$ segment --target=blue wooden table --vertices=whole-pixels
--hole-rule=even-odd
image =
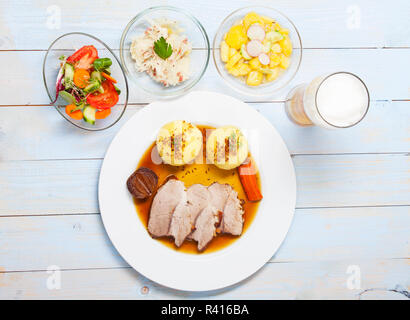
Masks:
[[[8,1],[0,0],[0,209],[0,299],[58,298],[171,299],[192,298],[279,299],[316,299],[321,298],[354,299],[383,298],[408,299],[410,282],[410,86],[410,2],[406,0],[378,1],[369,0],[351,1],[304,1],[276,0],[269,3],[290,17],[300,31],[304,47],[302,64],[297,76],[287,88],[269,99],[259,100],[239,95],[226,86],[211,62],[205,75],[196,88],[226,93],[244,100],[266,117],[281,134],[291,152],[296,171],[298,188],[296,215],[287,238],[280,249],[262,269],[250,278],[232,287],[213,292],[191,293],[176,291],[158,285],[145,278],[129,267],[112,246],[102,226],[97,199],[98,175],[105,151],[113,137],[127,120],[155,98],[145,94],[131,83],[129,105],[121,122],[104,132],[84,132],[67,123],[49,103],[42,81],[42,62],[47,48],[52,40],[66,32],[81,31],[96,35],[111,47],[118,50],[120,36],[128,21],[141,10],[153,5],[168,4],[186,8],[202,22],[212,40],[221,21],[233,10],[256,2],[227,0],[189,1],[133,1],[125,0],[94,2],[76,0],[66,1]],[[371,106],[367,117],[358,125],[349,129],[331,131],[315,127],[301,128],[294,125],[286,117],[283,105],[287,92],[295,85],[306,82],[323,73],[341,70],[356,73],[367,83],[371,96]]]

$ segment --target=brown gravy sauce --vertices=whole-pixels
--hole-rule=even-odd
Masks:
[[[248,201],[240,181],[237,169],[227,170],[220,169],[211,164],[201,163],[196,163],[180,166],[173,166],[165,164],[157,164],[160,159],[157,151],[155,142],[150,146],[146,151],[138,164],[138,168],[143,167],[151,168],[158,176],[158,186],[162,185],[167,177],[174,174],[179,180],[183,181],[187,188],[192,185],[198,183],[208,186],[215,182],[230,184],[238,194],[239,199],[243,201],[244,215],[244,220],[243,235],[253,221],[260,203]],[[240,237],[226,234],[218,234],[210,243],[202,253],[210,253],[227,247]],[[156,239],[168,247],[181,252],[193,254],[200,254],[197,249],[197,242],[186,240],[179,249],[176,247],[172,238],[168,237]],[[148,200],[142,201],[134,199],[135,206],[138,214],[144,226],[147,230],[150,208],[154,196],[151,196]],[[215,129],[209,126],[196,125],[203,132],[204,141],[206,136],[205,130]],[[260,177],[258,172],[257,178],[260,188]],[[205,159],[205,140],[203,154],[203,159]]]

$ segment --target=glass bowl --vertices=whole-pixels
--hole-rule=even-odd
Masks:
[[[105,43],[93,36],[85,33],[75,32],[64,34],[52,42],[45,55],[43,65],[43,76],[44,84],[51,102],[55,101],[56,91],[56,81],[61,62],[58,58],[62,55],[69,56],[82,47],[86,45],[92,45],[97,49],[100,58],[109,58],[113,61],[110,68],[111,74],[117,81],[116,85],[121,91],[117,105],[111,108],[111,113],[106,119],[97,119],[93,125],[82,120],[76,120],[67,115],[65,111],[65,107],[68,103],[60,97],[57,100],[54,105],[63,118],[79,128],[91,131],[97,131],[106,129],[118,122],[124,113],[127,106],[128,98],[128,85],[126,77],[122,67],[118,59],[113,52]]]
[[[217,71],[229,86],[243,94],[254,96],[267,96],[281,89],[289,83],[293,79],[300,67],[302,56],[302,43],[299,33],[297,29],[290,19],[278,11],[272,8],[263,6],[248,6],[234,11],[223,20],[215,35],[213,43],[213,58]],[[248,86],[243,79],[235,77],[228,73],[225,67],[225,63],[221,61],[220,52],[220,44],[223,40],[224,36],[233,25],[242,19],[248,12],[255,12],[259,14],[273,19],[279,23],[284,28],[289,29],[289,36],[292,43],[293,49],[290,59],[290,65],[278,78],[271,82],[263,83],[258,86]]]
[[[202,77],[205,72],[209,62],[210,56],[210,49],[209,40],[206,31],[198,20],[189,13],[178,8],[167,6],[159,6],[146,9],[134,17],[127,25],[122,35],[120,45],[120,59],[127,75],[131,79],[141,88],[145,91],[153,95],[164,98],[171,97],[175,97],[185,93],[193,87]],[[130,47],[134,38],[142,34],[150,25],[150,21],[165,19],[177,21],[177,27],[181,29],[181,35],[186,35],[189,41],[192,45],[190,78],[174,86],[170,86],[166,87],[152,79],[149,75],[144,72],[138,72],[136,68],[135,63],[131,56]]]

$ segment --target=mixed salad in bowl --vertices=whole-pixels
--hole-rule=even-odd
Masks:
[[[84,46],[68,57],[64,56],[60,57],[61,63],[56,82],[56,96],[53,102],[54,104],[60,96],[68,103],[65,108],[67,115],[76,120],[83,120],[90,124],[94,125],[97,119],[103,119],[107,117],[111,114],[111,108],[115,106],[119,100],[120,91],[114,84],[118,82],[111,75],[110,67],[113,61],[109,58],[99,58],[97,49],[92,45]]]

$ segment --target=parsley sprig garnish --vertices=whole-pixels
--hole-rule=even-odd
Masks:
[[[173,51],[171,45],[168,43],[166,41],[164,37],[161,37],[160,39],[154,42],[154,50],[157,55],[164,60],[165,60],[169,57],[170,57]]]

